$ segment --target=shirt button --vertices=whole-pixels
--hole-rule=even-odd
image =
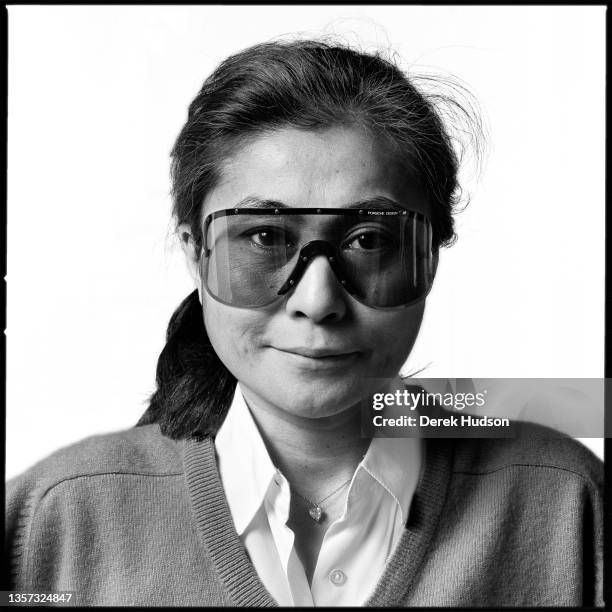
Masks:
[[[329,578],[332,583],[337,586],[341,586],[345,583],[347,579],[346,575],[341,569],[335,569],[330,573]]]

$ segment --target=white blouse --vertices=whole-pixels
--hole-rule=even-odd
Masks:
[[[324,537],[311,584],[307,580],[305,572],[294,548],[294,533],[286,524],[289,517],[290,489],[288,481],[273,464],[238,385],[230,409],[215,439],[220,475],[236,530],[264,586],[281,606],[362,606],[374,589],[403,531],[422,465],[421,446],[419,438],[373,438],[366,455],[357,467],[349,488],[342,516],[330,525]]]

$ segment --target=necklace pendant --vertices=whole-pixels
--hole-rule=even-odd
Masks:
[[[318,522],[321,520],[322,514],[322,510],[318,505],[309,509],[309,514],[314,521]]]

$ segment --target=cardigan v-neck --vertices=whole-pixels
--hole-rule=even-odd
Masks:
[[[186,441],[184,451],[185,476],[191,499],[198,531],[211,556],[215,568],[233,601],[240,606],[278,606],[276,602],[262,584],[234,527],[219,475],[213,441],[209,438],[199,441],[192,438]],[[451,472],[452,458],[452,445],[436,439],[427,439],[425,445],[424,468],[416,490],[404,532],[373,592],[366,602],[365,606],[391,606],[402,605],[417,574],[434,533],[443,508]]]

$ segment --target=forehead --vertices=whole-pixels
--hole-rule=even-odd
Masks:
[[[425,197],[417,179],[411,170],[407,159],[403,159],[394,147],[358,127],[340,127],[319,131],[310,131],[287,128],[259,135],[245,142],[222,162],[219,184],[208,195],[204,203],[204,215],[222,209],[235,207],[247,199],[272,200],[290,207],[310,207],[315,208],[350,207],[352,203],[378,197],[385,197],[408,209],[427,213]]]

